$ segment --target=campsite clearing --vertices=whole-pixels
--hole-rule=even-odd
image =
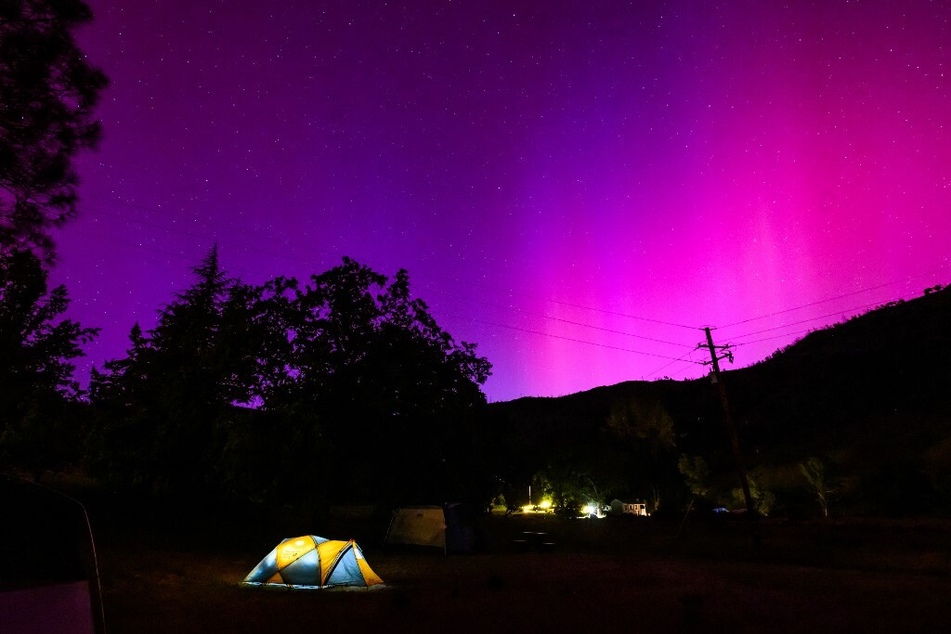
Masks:
[[[642,520],[574,520],[494,516],[485,519],[490,546],[485,552],[448,557],[428,550],[390,548],[354,527],[375,572],[385,581],[377,590],[297,590],[252,588],[239,583],[261,557],[261,547],[248,544],[201,545],[195,534],[184,540],[155,535],[126,539],[101,538],[100,551],[107,624],[111,632],[293,632],[326,629],[337,632],[362,632],[381,625],[396,631],[443,632],[448,623],[465,624],[467,631],[629,631],[633,628],[659,627],[671,632],[711,628],[729,631],[938,630],[951,619],[951,533],[946,525],[913,523],[765,524],[762,547],[753,550],[743,524],[689,525],[676,536],[678,526]],[[530,529],[557,538],[553,551],[517,552],[510,539]],[[328,534],[349,539],[334,527]]]

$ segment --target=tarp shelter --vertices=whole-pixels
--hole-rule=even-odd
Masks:
[[[475,531],[465,512],[465,507],[461,504],[448,504],[443,506],[411,506],[398,508],[394,513],[384,541],[387,544],[436,547],[447,553],[459,553],[473,551],[475,544]]]
[[[0,522],[0,631],[36,634],[95,634],[105,631],[103,610],[94,542],[86,510],[78,501],[46,487],[7,476],[0,476],[0,506],[3,518]]]
[[[361,549],[354,541],[330,540],[319,536],[307,535],[285,539],[268,554],[251,572],[244,580],[244,584],[259,585],[274,585],[296,588],[313,589],[339,586],[370,587],[383,583],[382,579],[374,573],[366,561]]]

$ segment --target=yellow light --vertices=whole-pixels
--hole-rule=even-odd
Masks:
[[[546,510],[550,508],[552,504],[550,500],[544,499],[546,500],[542,500],[539,506],[543,509]]]
[[[532,504],[522,505],[522,512],[524,513],[528,513],[533,512],[534,508]]]

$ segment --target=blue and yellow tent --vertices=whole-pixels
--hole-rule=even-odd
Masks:
[[[296,588],[313,589],[339,586],[368,587],[384,583],[369,566],[360,548],[354,541],[331,540],[318,536],[309,535],[285,539],[260,562],[243,581],[247,585],[272,585]]]

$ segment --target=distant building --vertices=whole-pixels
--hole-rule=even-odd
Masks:
[[[648,516],[646,503],[637,502],[633,503],[623,502],[617,499],[616,499],[611,502],[611,510],[613,513],[624,514],[629,514],[639,516]]]

